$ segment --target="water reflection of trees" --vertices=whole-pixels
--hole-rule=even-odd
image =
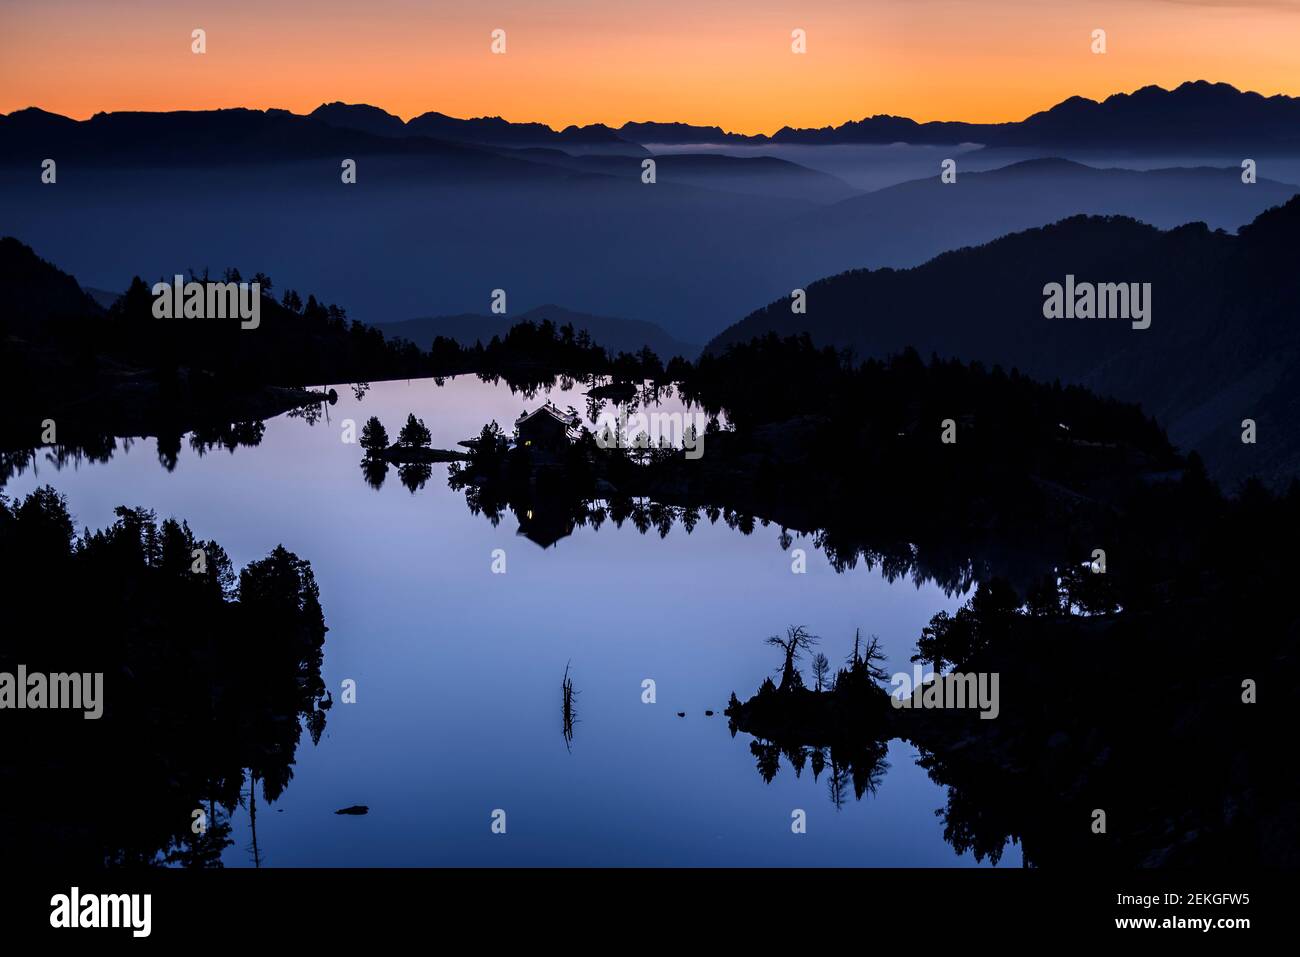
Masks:
[[[31,470],[38,479],[42,464],[50,466],[57,472],[70,467],[75,469],[85,463],[106,464],[119,451],[129,453],[139,438],[92,433],[76,433],[65,441],[37,447],[0,452],[0,487]],[[253,419],[198,427],[189,433],[189,447],[200,458],[211,451],[222,448],[232,453],[238,448],[260,446],[265,434],[265,421]],[[159,433],[155,442],[160,465],[169,473],[177,467],[185,433],[165,430]]]
[[[890,765],[885,759],[888,744],[883,741],[809,746],[787,740],[783,742],[756,739],[750,742],[750,750],[756,760],[756,768],[765,783],[771,783],[779,772],[782,756],[788,762],[796,778],[800,777],[808,766],[815,782],[829,766],[827,781],[828,797],[837,810],[844,806],[850,794],[857,800],[877,793]]]
[[[100,720],[85,720],[78,711],[6,711],[6,749],[0,757],[0,824],[13,860],[53,862],[84,867],[142,864],[217,865],[231,840],[231,816],[237,807],[276,802],[291,781],[295,754],[304,728],[314,744],[324,731],[327,701],[320,673],[326,628],[310,564],[281,547],[237,572],[218,542],[197,539],[183,521],[163,520],[144,509],[120,507],[113,526],[77,537],[62,497],[46,486],[20,501],[0,501],[0,589],[10,621],[0,638],[0,670],[13,674],[20,663],[31,673],[102,673],[104,713]],[[206,828],[197,829],[196,809],[206,815]]]
[[[601,449],[586,430],[569,448],[536,462],[525,449],[511,449],[504,461],[452,466],[450,487],[464,491],[469,509],[498,525],[506,511],[514,512],[521,534],[549,546],[580,528],[630,524],[643,534],[694,531],[703,517],[747,535],[772,526],[779,548],[789,551],[801,535],[840,573],[864,565],[891,580],[935,581],[950,594],[969,590],[977,581],[1000,576],[1023,586],[1086,542],[1106,539],[1145,472],[1183,467],[1162,436],[1135,411],[1075,390],[1050,389],[1019,377],[948,363],[923,364],[914,354],[854,369],[841,356],[798,343],[762,343],[685,371],[691,380],[678,386],[587,379],[587,419],[594,422],[618,403],[604,390],[622,388],[619,399],[643,409],[672,396],[707,416],[703,459],[687,463],[678,449]],[[962,443],[944,447],[935,431],[944,406],[975,410],[962,416]],[[527,398],[564,381],[538,374],[529,380],[504,380]],[[1056,415],[1076,423],[1076,431],[1063,430]],[[788,374],[782,356],[807,374]]]
[[[214,427],[200,427],[191,432],[189,442],[191,448],[200,458],[212,449],[223,448],[230,453],[241,447],[253,448],[260,445],[265,434],[265,422],[258,420],[253,420]]]
[[[725,527],[746,537],[771,528],[776,547],[788,553],[800,542],[822,552],[831,568],[840,574],[861,567],[881,574],[887,581],[910,580],[918,585],[933,581],[948,594],[966,593],[982,578],[995,573],[1027,581],[1046,561],[1028,545],[1002,545],[962,534],[962,529],[954,529],[951,537],[899,538],[889,533],[873,535],[861,527],[846,509],[844,526],[821,528],[790,528],[762,515],[720,502],[694,504],[667,502],[643,495],[621,495],[609,490],[602,498],[588,498],[562,473],[535,475],[525,472],[519,478],[496,481],[454,464],[449,471],[449,488],[463,492],[470,513],[483,516],[495,527],[512,514],[520,534],[547,548],[580,529],[600,530],[607,523],[618,529],[628,524],[642,534],[667,538],[675,529],[690,536],[702,522]],[[387,469],[362,463],[363,478],[374,487],[381,485]],[[430,477],[425,472],[416,488]]]
[[[521,471],[533,487],[543,484],[536,470],[453,469],[453,487],[466,489],[467,505],[497,523],[504,507],[514,511],[526,535],[529,516],[550,515],[544,540],[555,541],[578,528],[611,520],[664,536],[679,525],[689,532],[703,515],[750,535],[759,525],[777,527],[779,546],[790,549],[799,533],[809,538],[838,572],[864,563],[892,579],[934,580],[950,592],[968,590],[977,581],[1000,575],[1022,586],[1088,542],[1106,540],[1145,480],[1199,468],[1178,456],[1158,427],[1137,408],[1096,397],[1083,389],[1036,383],[1012,371],[934,359],[927,363],[912,350],[888,360],[859,362],[833,349],[819,349],[806,337],[767,337],[689,362],[674,359],[656,376],[597,377],[559,379],[536,370],[483,374],[485,381],[504,382],[529,400],[552,386],[587,385],[587,419],[594,422],[618,400],[645,408],[671,396],[709,420],[703,460],[685,464],[669,450],[633,451],[621,456],[583,439],[575,452],[545,466],[554,475],[546,492],[522,488]],[[960,431],[961,441],[940,442],[941,422]]]
[[[780,688],[769,678],[747,702],[733,698],[727,710],[734,732],[750,733],[760,776],[770,781],[784,755],[798,774],[804,755],[828,742],[877,751],[890,739],[901,738],[918,748],[919,764],[947,792],[940,816],[945,838],[958,851],[996,864],[1011,844],[1019,844],[1026,865],[1048,867],[1297,866],[1300,854],[1294,823],[1299,776],[1294,762],[1279,761],[1276,736],[1300,687],[1300,611],[1284,599],[1300,571],[1291,543],[1300,535],[1300,488],[1276,497],[1254,482],[1230,500],[1199,476],[1146,489],[1110,550],[1106,571],[1076,561],[1047,569],[1025,590],[998,579],[982,581],[956,613],[938,612],[915,638],[915,661],[974,675],[999,676],[997,717],[984,720],[974,708],[893,708],[880,670],[854,683],[851,666],[820,694],[783,672]],[[1257,686],[1276,696],[1274,709],[1257,697]],[[1105,813],[1105,830],[1095,829],[1097,811]]]

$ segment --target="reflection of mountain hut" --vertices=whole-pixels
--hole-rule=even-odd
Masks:
[[[568,445],[575,439],[578,422],[576,416],[564,413],[547,403],[535,410],[520,417],[515,424],[517,447],[541,450],[558,450]]]
[[[543,548],[548,548],[563,538],[571,534],[574,528],[574,521],[567,516],[563,508],[553,504],[549,507],[543,507],[538,504],[533,504],[522,511],[515,511],[520,523],[516,534],[527,538]]]

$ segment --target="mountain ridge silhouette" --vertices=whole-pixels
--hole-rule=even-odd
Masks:
[[[745,145],[944,144],[976,143],[989,147],[1157,149],[1161,148],[1232,149],[1247,154],[1274,151],[1300,151],[1300,98],[1279,94],[1268,96],[1220,82],[1189,79],[1171,90],[1152,84],[1130,92],[1117,92],[1099,101],[1076,95],[1017,121],[982,123],[943,120],[919,122],[907,117],[881,113],[820,128],[782,127],[770,134],[746,134],[676,121],[627,121],[618,127],[600,123],[556,129],[538,122],[510,122],[499,116],[460,118],[429,110],[407,121],[370,104],[324,103],[307,115],[278,109],[100,113],[80,122],[33,106],[0,117],[0,160],[5,157],[15,132],[68,136],[77,129],[103,129],[118,117],[256,114],[319,147],[338,142],[323,130],[345,131],[387,141],[425,138],[445,144],[508,147],[551,146],[580,153],[647,154],[645,144]],[[360,146],[398,151],[394,145],[362,141]]]
[[[1288,261],[1300,244],[1300,195],[1266,211],[1233,234],[1195,222],[1164,230],[1125,216],[1076,216],[943,253],[916,267],[849,270],[806,285],[806,314],[794,315],[787,297],[757,309],[707,344],[706,353],[773,332],[781,335],[808,332],[817,344],[849,349],[860,358],[890,356],[912,346],[922,354],[995,365],[1041,380],[1081,384],[1099,393],[1142,404],[1184,449],[1201,451],[1216,478],[1231,482],[1255,473],[1276,485],[1300,473],[1300,435],[1291,425],[1300,409],[1300,330],[1293,321],[1300,308],[1300,275]],[[1125,320],[1054,320],[1043,318],[1044,285],[1064,282],[1068,274],[1082,282],[1151,283],[1152,326],[1138,331]],[[1241,443],[1242,420],[1250,418],[1268,435],[1253,446]]]

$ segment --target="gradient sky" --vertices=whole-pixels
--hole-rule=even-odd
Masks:
[[[1016,120],[1075,94],[1097,98],[1153,83],[1168,87],[1193,78],[1221,81],[1266,94],[1300,94],[1300,0],[604,0],[0,0],[0,113],[34,105],[81,119],[99,111],[279,107],[305,113],[325,101],[368,102],[407,118],[432,109],[457,116],[495,115],[550,124],[668,120],[723,126],[739,132],[770,132],[783,125],[822,126],[877,113],[974,121]],[[192,55],[190,33],[196,26],[207,30],[208,53]],[[790,33],[796,26],[807,31],[808,53],[790,53]],[[1107,30],[1108,53],[1089,52],[1091,30]],[[507,54],[489,51],[491,30],[507,30]]]

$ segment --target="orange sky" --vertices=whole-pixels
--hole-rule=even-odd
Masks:
[[[715,124],[740,132],[770,132],[783,125],[822,126],[881,112],[928,119],[1015,120],[1075,93],[1096,98],[1154,83],[1169,87],[1189,79],[1210,79],[1265,93],[1300,94],[1300,0],[621,0],[46,0],[5,0],[0,7],[0,113],[33,105],[82,119],[97,111],[276,107],[306,112],[325,101],[369,102],[406,118],[431,109],[458,116],[495,115],[556,125],[652,119]],[[808,31],[808,53],[790,53],[790,32],[797,27]],[[1108,53],[1096,56],[1089,51],[1091,30],[1107,30]],[[507,54],[490,53],[490,33],[499,26],[507,31]],[[196,26],[207,30],[208,53],[192,54],[190,34]]]

